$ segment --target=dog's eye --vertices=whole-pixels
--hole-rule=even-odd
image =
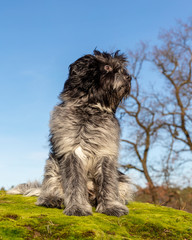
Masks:
[[[105,71],[110,72],[113,70],[111,66],[109,65],[105,65],[104,68]]]

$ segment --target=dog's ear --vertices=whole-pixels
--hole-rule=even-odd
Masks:
[[[68,96],[71,98],[79,98],[83,96],[87,96],[89,90],[94,84],[95,81],[96,83],[99,77],[99,65],[98,61],[96,57],[92,55],[85,55],[77,60],[69,66],[69,76],[64,85],[64,88],[60,95],[60,97],[63,101],[66,96]]]
[[[96,61],[97,61],[95,57],[92,55],[85,55],[77,60],[69,66],[69,76],[72,77],[81,77],[92,71],[96,70],[95,67],[97,66]]]

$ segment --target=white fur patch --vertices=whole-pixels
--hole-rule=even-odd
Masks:
[[[84,164],[87,160],[87,157],[86,156],[83,152],[82,148],[79,146],[75,149],[75,153],[83,162]]]

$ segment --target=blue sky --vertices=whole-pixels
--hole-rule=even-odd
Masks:
[[[0,0],[0,119],[0,171],[0,185],[8,188],[13,185],[35,179],[42,180],[44,164],[49,152],[48,141],[50,112],[58,100],[57,96],[62,89],[68,74],[68,65],[84,54],[91,53],[96,48],[109,51],[119,49],[123,52],[135,48],[140,41],[149,41],[154,45],[157,41],[157,37],[160,30],[174,26],[177,19],[186,21],[191,14],[192,0],[163,0],[159,1],[149,0],[120,0],[116,1],[112,0],[83,1],[73,0],[68,1],[64,0],[35,0],[31,1],[21,0]]]

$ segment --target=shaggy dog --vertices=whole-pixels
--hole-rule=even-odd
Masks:
[[[131,191],[129,178],[117,170],[118,166],[118,155],[120,131],[119,123],[115,116],[116,110],[121,100],[127,97],[129,93],[131,84],[131,77],[128,73],[126,67],[126,57],[118,51],[112,54],[101,52],[95,50],[93,55],[86,55],[80,58],[70,65],[69,70],[69,76],[60,95],[61,103],[54,108],[50,122],[50,142],[51,148],[49,158],[46,162],[44,179],[41,187],[38,183],[21,184],[8,192],[13,194],[38,195],[37,205],[60,208],[65,205],[64,213],[67,215],[84,216],[92,214],[92,206],[95,206],[97,212],[115,216],[120,216],[128,213],[128,208],[124,205],[131,199]]]

